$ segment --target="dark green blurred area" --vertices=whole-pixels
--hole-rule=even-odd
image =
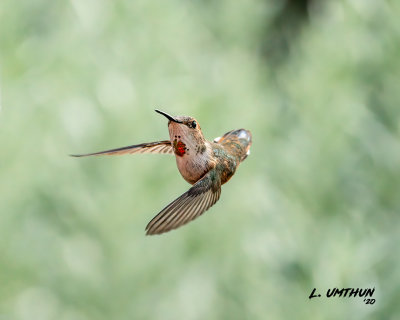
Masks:
[[[0,147],[0,319],[45,320],[138,319],[397,319],[400,312],[399,222],[400,160],[400,5],[399,1],[226,1],[116,1],[94,0],[50,1],[0,1]],[[242,126],[254,133],[251,154],[230,182],[223,187],[220,201],[199,219],[182,228],[160,236],[145,237],[144,226],[163,207],[190,187],[179,175],[173,157],[149,155],[76,159],[67,155],[169,138],[165,119],[152,111],[157,107],[172,114],[196,116],[208,140]],[[375,305],[365,305],[361,298],[307,299],[314,287],[323,294],[331,287],[375,288]]]

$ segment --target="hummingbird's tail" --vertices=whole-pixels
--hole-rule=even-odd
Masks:
[[[241,162],[245,160],[250,153],[250,149],[252,142],[252,135],[250,131],[245,129],[236,129],[238,130],[233,130],[226,133],[220,138],[215,139],[214,142],[230,147],[229,149],[233,151],[238,156]]]

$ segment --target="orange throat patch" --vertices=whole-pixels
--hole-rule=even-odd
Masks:
[[[174,140],[173,144],[174,148],[175,154],[181,157],[185,154],[186,150],[186,145],[181,141]]]

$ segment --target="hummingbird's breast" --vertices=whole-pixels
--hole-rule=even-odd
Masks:
[[[206,146],[203,152],[196,152],[196,148],[192,151],[189,147],[189,150],[182,156],[176,155],[176,161],[178,169],[185,180],[190,183],[193,184],[205,175],[214,165],[210,155],[212,151],[208,148]]]
[[[210,144],[206,141],[199,143],[190,139],[185,139],[181,136],[177,135],[171,142],[175,153],[177,166],[179,171],[184,179],[188,182],[192,184],[196,182],[206,174],[215,164],[211,156],[212,152]]]

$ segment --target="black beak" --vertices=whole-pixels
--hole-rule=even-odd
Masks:
[[[157,109],[155,111],[160,114],[164,115],[165,117],[171,121],[178,123],[182,123],[184,122],[180,121],[166,113]]]

